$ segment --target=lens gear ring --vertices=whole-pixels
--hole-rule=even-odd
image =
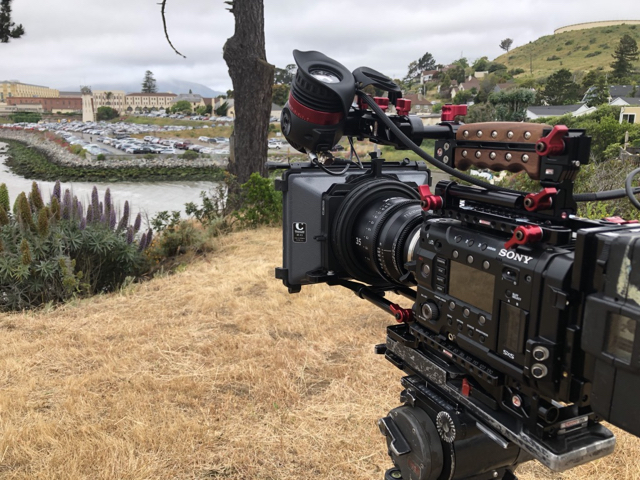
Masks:
[[[447,443],[453,443],[455,440],[457,432],[455,423],[453,419],[449,413],[445,411],[438,412],[436,419],[436,427],[439,435],[442,440]]]

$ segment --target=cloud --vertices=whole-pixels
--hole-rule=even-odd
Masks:
[[[267,59],[280,68],[293,62],[292,49],[318,50],[336,59],[349,68],[368,66],[393,77],[404,77],[408,64],[428,51],[441,63],[449,63],[462,55],[472,60],[486,54],[491,60],[503,52],[497,47],[502,38],[514,38],[514,47],[553,33],[554,29],[567,24],[609,19],[612,11],[628,11],[627,0],[610,0],[605,4],[591,0],[559,2],[544,0],[510,2],[507,9],[503,0],[459,0],[453,3],[401,0],[391,3],[379,0],[324,0],[315,2],[288,0],[264,0]],[[232,87],[221,52],[226,39],[233,35],[234,20],[222,0],[167,0],[167,22],[172,42],[188,59],[183,59],[173,52],[165,40],[157,0],[111,0],[104,2],[85,0],[13,0],[13,20],[24,25],[27,33],[23,38],[0,46],[2,57],[0,77],[56,87],[82,84],[141,81],[145,70],[153,71],[157,79],[166,78],[182,79],[204,84],[216,90],[225,91]]]

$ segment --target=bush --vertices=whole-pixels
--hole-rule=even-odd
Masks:
[[[137,218],[134,226],[129,226],[129,207],[126,201],[122,217],[118,221],[108,188],[101,203],[95,186],[90,204],[85,207],[68,189],[62,194],[58,181],[48,203],[44,203],[38,186],[34,181],[30,194],[21,193],[17,198],[11,212],[6,211],[3,189],[0,185],[1,202],[0,209],[0,311],[13,311],[34,308],[43,304],[62,302],[74,297],[115,290],[131,277],[136,277],[146,270],[147,261],[143,251],[151,241],[152,231],[143,234],[137,243],[134,238],[141,222]]]
[[[560,60],[560,57],[559,57],[555,55],[554,55],[550,57],[547,57],[546,61],[553,61]]]
[[[191,150],[186,150],[180,157],[185,160],[194,160],[198,158],[199,157],[199,153],[195,151]]]
[[[252,228],[262,225],[275,225],[281,223],[282,211],[282,193],[275,190],[273,179],[261,177],[258,173],[253,173],[247,182],[241,186],[241,207],[234,214],[242,226]]]
[[[599,51],[595,51],[586,55],[585,58],[589,58],[597,56],[601,54],[603,52]]]
[[[78,145],[70,145],[69,149],[73,154],[80,155],[84,150],[82,146]]]
[[[101,153],[97,155],[97,160],[100,161],[104,161],[106,158],[107,157],[103,154]]]

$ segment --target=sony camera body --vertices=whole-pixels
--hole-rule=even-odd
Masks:
[[[369,69],[357,69],[349,79],[344,67],[316,52],[293,52],[299,66],[288,106],[282,112],[283,133],[312,160],[289,165],[275,187],[283,192],[283,266],[275,272],[292,294],[305,285],[322,282],[347,288],[393,315],[398,323],[387,328],[387,340],[375,350],[406,373],[400,406],[378,422],[395,466],[385,477],[424,480],[447,478],[513,478],[516,465],[534,458],[558,472],[612,453],[616,437],[599,422],[604,419],[635,435],[640,435],[640,417],[634,404],[640,393],[640,341],[635,333],[640,314],[640,226],[617,219],[594,221],[577,218],[572,186],[580,164],[588,162],[590,139],[584,132],[542,125],[499,123],[466,125],[455,121],[455,108],[446,110],[439,126],[425,127],[408,115],[407,104],[389,79]],[[374,155],[370,162],[341,161],[326,155],[335,136],[342,134],[400,148],[424,138],[436,138],[435,161],[444,169],[476,167],[525,172],[542,183],[542,191],[529,194],[491,187],[483,188],[442,180],[432,192],[430,172],[423,162],[386,162]],[[382,99],[368,100],[361,89],[371,84],[384,89],[400,114],[390,116],[375,107],[389,105]],[[318,116],[318,104],[304,103],[314,87],[326,106],[334,102],[331,117]],[[396,292],[411,301],[407,309],[385,298],[385,292]],[[341,84],[332,97],[330,85]],[[359,98],[352,106],[356,88]],[[344,86],[354,84],[353,93]]]

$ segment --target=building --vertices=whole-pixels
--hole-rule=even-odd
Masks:
[[[41,105],[43,112],[55,113],[58,112],[67,113],[74,112],[78,112],[82,110],[82,100],[80,96],[76,97],[61,97],[57,98],[37,97],[13,97],[7,98],[6,105],[20,107],[26,105]]]
[[[637,93],[640,94],[640,86],[626,85],[612,85],[608,87],[609,89],[609,96],[608,100],[611,104],[614,99],[621,97],[627,98],[628,97],[633,98],[633,95]],[[583,103],[588,102],[592,92],[595,90],[596,86],[591,86],[585,93],[582,100]]]
[[[16,80],[0,81],[0,103],[5,103],[9,97],[41,97],[52,98],[59,97],[59,91],[48,87],[41,86],[22,83]]]
[[[618,97],[616,98],[610,102],[610,105],[615,106],[632,106],[636,105],[640,106],[640,97]]]
[[[116,110],[121,114],[125,112],[126,108],[126,101],[125,99],[126,95],[124,91],[116,90],[94,90],[92,93],[94,107],[94,111],[97,112],[97,109],[104,106],[110,107]]]
[[[570,114],[575,117],[589,114],[594,112],[598,109],[595,107],[590,107],[586,104],[576,104],[574,105],[564,105],[532,106],[527,109],[526,114],[527,119],[532,120],[543,117],[556,117]]]
[[[190,103],[192,107],[192,112],[200,106],[205,107],[206,105],[202,96],[198,94],[180,94],[173,97],[172,104],[174,104],[180,101],[186,101]]]
[[[150,110],[154,109],[158,110],[163,109],[167,109],[172,106],[174,100],[177,95],[172,93],[133,93],[125,95],[125,110],[128,112],[144,110],[145,109]]]
[[[640,100],[636,106],[622,106],[620,114],[620,118],[619,120],[621,124],[625,122],[631,124],[635,124],[640,123]]]

